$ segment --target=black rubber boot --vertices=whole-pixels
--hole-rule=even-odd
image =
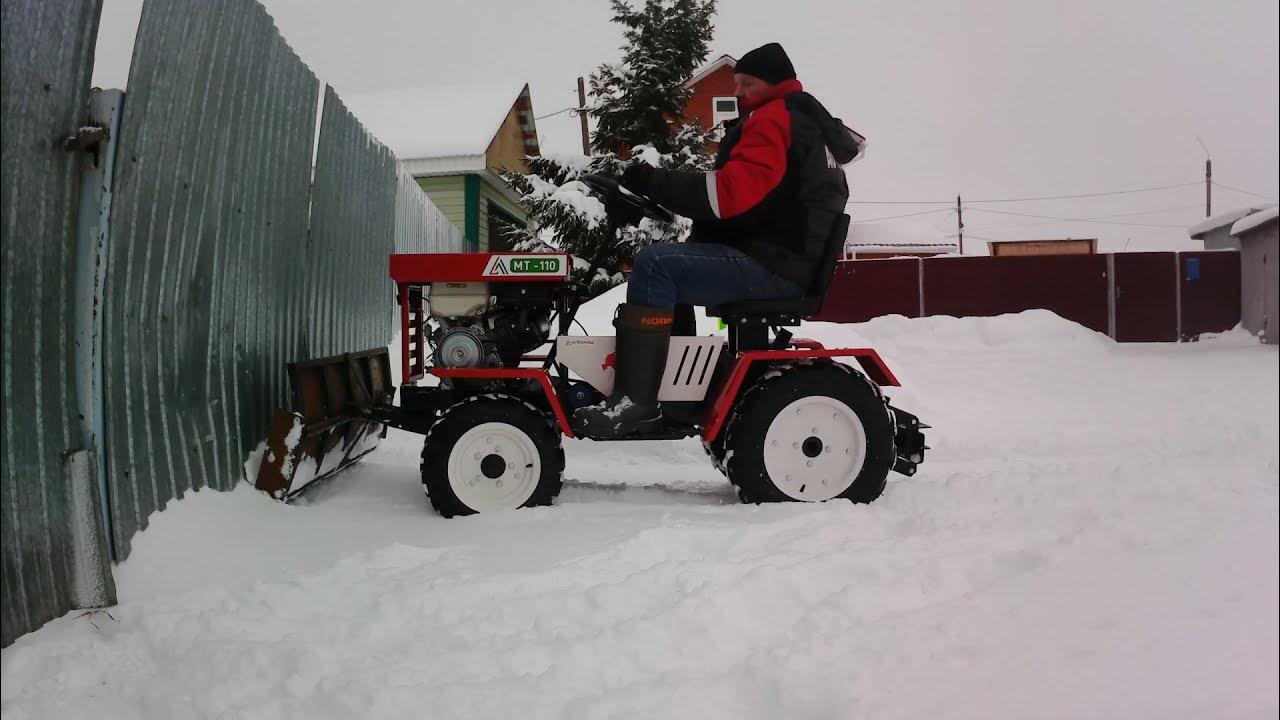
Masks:
[[[696,322],[696,318],[693,306],[685,304],[679,304],[674,307],[673,315],[672,336],[677,337],[687,337],[697,335]]]
[[[599,404],[579,409],[574,415],[575,431],[587,437],[611,439],[658,430],[662,423],[661,410],[657,402],[658,390],[665,368],[673,322],[673,310],[623,304],[614,322],[617,331],[615,384],[612,394]]]

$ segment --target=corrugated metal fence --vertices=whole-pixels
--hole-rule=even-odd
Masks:
[[[467,252],[467,244],[461,230],[452,224],[443,213],[436,208],[415,179],[402,165],[397,164],[395,244],[396,252]]]
[[[85,118],[98,10],[97,2],[4,0],[4,331],[3,643],[87,601],[73,587],[84,579],[70,546],[109,524],[110,547],[101,539],[90,555],[100,566],[128,555],[130,540],[166,502],[196,488],[229,489],[241,479],[247,454],[262,440],[273,409],[291,405],[286,362],[388,345],[393,331],[393,287],[387,276],[387,255],[394,250],[426,252],[462,250],[462,238],[396,161],[326,89],[318,149],[314,147],[319,81],[280,36],[267,12],[254,0],[147,0],[143,7],[118,137],[111,138],[116,170],[84,210],[109,214],[109,237],[77,255],[74,223],[82,162],[57,146]],[[101,382],[86,382],[77,398],[72,341],[76,313],[95,312],[74,302],[79,281],[82,298],[104,293]],[[78,473],[106,510],[74,508],[66,458],[93,459],[76,411],[88,429],[100,425],[106,466]]]
[[[191,488],[229,489],[239,479],[246,452],[260,441],[273,408],[285,398],[284,361],[297,358],[298,339],[285,333],[281,317],[301,309],[297,290],[305,268],[310,164],[318,80],[283,41],[264,9],[252,0],[146,2],[139,25],[119,141],[108,265],[105,341],[107,481],[116,556],[127,556],[130,539],[152,513]]]
[[[75,512],[73,482],[89,480],[87,473],[73,480],[73,468],[85,469],[86,446],[77,408],[74,336],[76,224],[82,155],[64,150],[61,142],[86,121],[93,52],[100,5],[92,0],[3,0],[0,41],[0,111],[3,117],[0,216],[3,290],[2,329],[3,358],[0,498],[3,556],[3,611],[0,615],[0,641],[4,644],[85,601],[77,590],[75,538],[77,526],[97,520]],[[106,564],[100,546],[96,562]]]
[[[311,314],[304,350],[311,357],[322,357],[386,344],[392,324],[393,296],[387,259],[394,246],[396,182],[395,159],[391,152],[369,135],[338,98],[332,87],[326,87],[316,163],[314,197],[308,253],[308,309]],[[386,289],[384,293],[370,292],[375,288]]]

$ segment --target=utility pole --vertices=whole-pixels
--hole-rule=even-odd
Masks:
[[[964,239],[963,230],[964,226],[963,221],[961,196],[957,195],[956,207],[958,231],[958,240],[959,254],[964,255]]]
[[[1211,204],[1212,170],[1211,159],[1206,158],[1205,165],[1205,183],[1206,201],[1205,216],[1208,217],[1211,215]]]
[[[1211,204],[1212,168],[1210,154],[1208,148],[1200,137],[1196,135],[1196,139],[1204,151],[1206,156],[1205,165],[1205,190],[1206,196],[1205,217],[1211,216]]]
[[[584,78],[580,76],[577,80],[578,98],[579,101],[577,113],[580,120],[583,155],[591,155],[590,150],[588,121],[586,111],[586,99]]]

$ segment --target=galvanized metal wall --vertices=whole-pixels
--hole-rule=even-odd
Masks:
[[[88,93],[100,4],[94,0],[4,0],[0,7],[0,113],[3,123],[0,145],[0,243],[2,295],[0,338],[4,351],[0,409],[0,498],[3,599],[0,615],[0,645],[74,608],[79,579],[73,553],[74,535],[97,518],[74,514],[71,457],[87,458],[77,411],[74,332],[75,321],[76,219],[82,154],[64,151],[61,143],[88,118]],[[106,548],[99,548],[98,562],[104,562]],[[81,474],[92,469],[80,463]]]
[[[143,6],[125,103],[116,170],[108,269],[104,356],[108,493],[117,559],[127,556],[131,537],[147,523],[148,516],[191,488],[230,489],[241,478],[246,455],[264,436],[270,413],[288,397],[284,363],[299,356],[303,333],[298,315],[306,253],[309,177],[318,81],[280,36],[267,12],[255,0],[150,0]]]
[[[308,243],[306,289],[308,321],[305,350],[308,359],[384,346],[389,342],[395,308],[393,286],[388,276],[388,257],[395,247],[396,160],[390,151],[370,135],[342,103],[333,88],[326,86],[316,161],[315,182]]]
[[[285,369],[288,362],[387,345],[393,332],[393,287],[387,276],[389,252],[461,251],[463,238],[382,145],[367,133],[328,89],[317,159],[312,169],[319,82],[282,39],[266,11],[254,0],[146,0],[138,30],[127,95],[102,93],[90,113],[88,89],[99,9],[98,0],[3,0],[3,236],[3,484],[0,489],[3,536],[3,644],[70,609],[114,599],[107,556],[122,560],[151,513],[193,488],[229,489],[239,481],[248,452],[264,439],[272,412],[293,402]],[[118,127],[92,166],[60,143],[91,118]]]
[[[396,163],[397,180],[395,206],[396,211],[395,220],[394,249],[396,253],[466,252],[468,248],[463,232],[451,223],[447,218],[434,204],[415,179],[402,164]],[[397,311],[390,316],[392,338],[401,331]],[[395,287],[393,282],[388,281],[388,290],[394,297]]]
[[[397,163],[395,251],[402,253],[447,252],[466,252],[466,242],[461,230],[452,224],[434,204],[415,179],[401,164]]]
[[[461,235],[399,166],[392,154],[357,122],[331,88],[326,88],[313,173],[311,166],[319,82],[282,39],[267,12],[254,0],[147,0],[141,19],[123,116],[111,233],[105,358],[109,503],[117,559],[127,556],[131,535],[146,525],[148,515],[192,488],[228,489],[239,480],[247,453],[263,440],[273,410],[291,405],[286,363],[385,346],[392,338],[395,304],[387,257],[395,250],[422,252],[462,248]]]

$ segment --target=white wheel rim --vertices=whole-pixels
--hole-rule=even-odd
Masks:
[[[775,416],[766,433],[763,452],[764,466],[772,483],[788,497],[799,501],[818,502],[837,497],[850,487],[863,467],[866,458],[867,440],[862,423],[850,407],[840,401],[824,396],[806,396],[791,403]]]
[[[462,503],[476,512],[487,512],[521,507],[533,494],[541,474],[540,460],[537,447],[527,434],[515,426],[500,422],[490,422],[475,426],[462,435],[451,450],[448,462],[448,477],[451,489]]]

